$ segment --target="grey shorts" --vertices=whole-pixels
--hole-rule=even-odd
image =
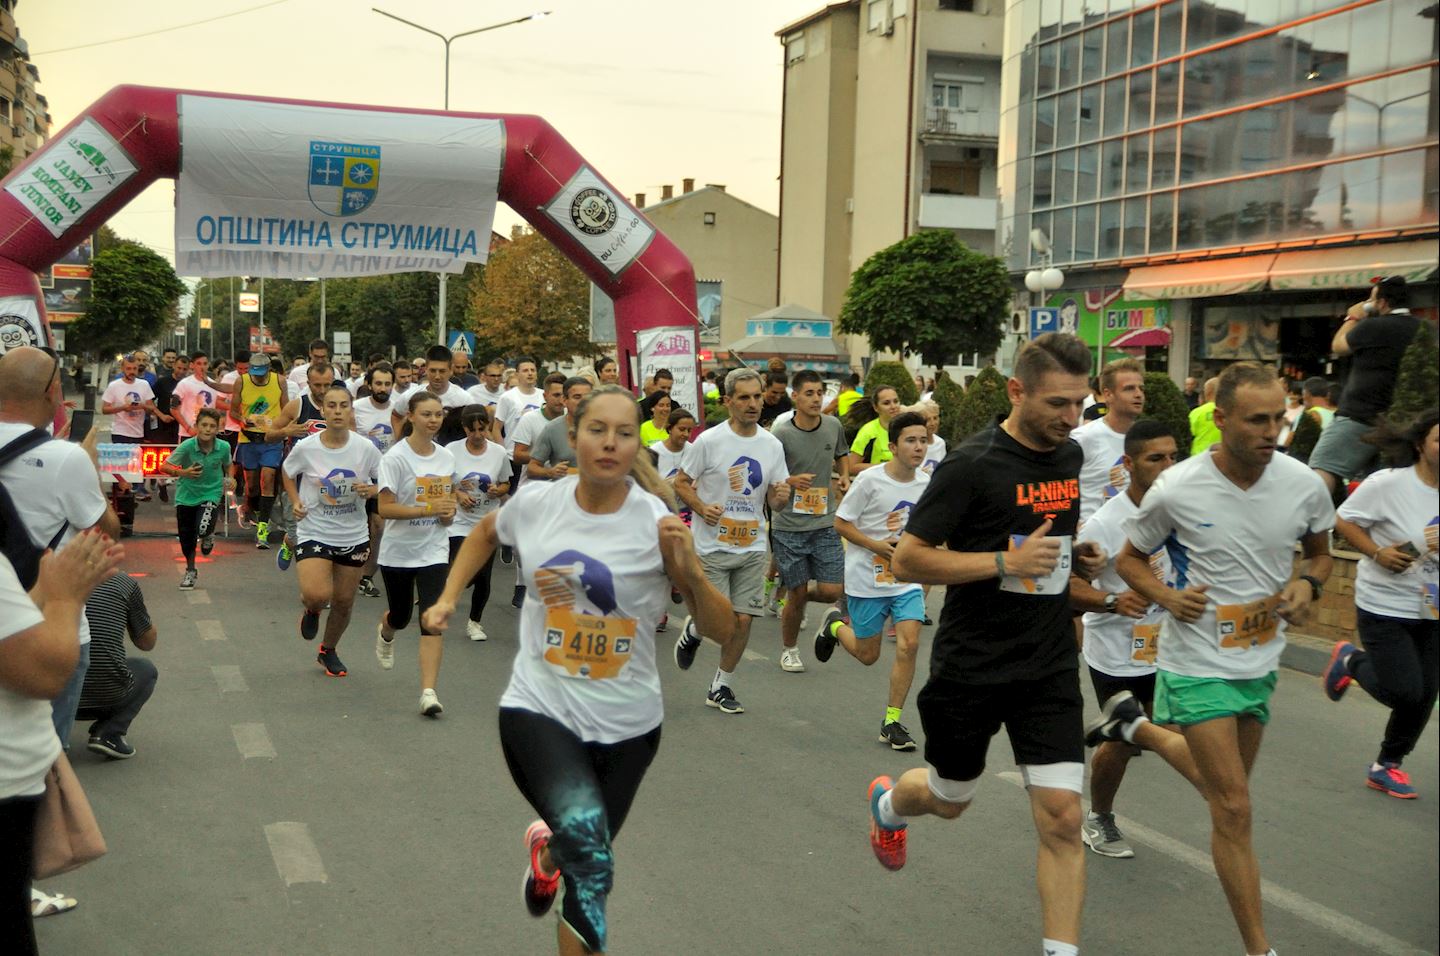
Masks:
[[[760,613],[763,606],[765,577],[769,567],[770,556],[768,552],[758,551],[739,553],[717,551],[699,556],[705,576],[717,589],[729,599],[736,613],[754,616]]]
[[[1331,424],[1325,428],[1310,456],[1308,464],[1313,469],[1324,471],[1343,480],[1365,477],[1376,459],[1379,448],[1360,439],[1375,427],[1338,414],[1333,417]]]
[[[771,529],[771,541],[774,558],[782,585],[787,589],[801,587],[810,581],[839,584],[844,582],[844,554],[839,535],[833,526],[802,532]]]

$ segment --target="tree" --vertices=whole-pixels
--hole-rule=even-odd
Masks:
[[[503,355],[528,354],[543,363],[596,354],[598,349],[589,340],[588,283],[581,271],[543,236],[533,230],[516,227],[510,243],[495,249],[480,281],[472,284],[469,315],[471,327],[492,353]]]
[[[1167,374],[1160,372],[1146,372],[1144,376],[1145,410],[1141,417],[1160,421],[1168,427],[1174,436],[1177,444],[1177,460],[1188,457],[1192,440],[1189,424],[1189,409],[1182,393]]]
[[[854,402],[844,420],[846,429],[853,432],[877,417],[874,407],[868,399],[876,394],[878,388],[886,386],[894,387],[898,391],[901,407],[911,405],[918,401],[919,393],[907,368],[900,362],[887,361],[873,363],[864,382],[864,394],[867,399]]]
[[[1435,406],[1437,394],[1440,394],[1440,358],[1438,354],[1436,327],[1428,321],[1421,320],[1415,338],[1403,355],[1398,369],[1392,403],[1387,414],[1387,421],[1400,428],[1404,428],[1426,410]]]
[[[98,356],[106,356],[144,346],[158,338],[175,317],[178,300],[186,291],[168,260],[139,243],[122,240],[97,253],[93,259],[92,297],[88,311],[67,327],[67,345],[70,351],[83,351]]]
[[[977,432],[994,424],[998,416],[1008,415],[1011,409],[1007,388],[1007,379],[992,366],[986,366],[975,378],[963,395],[953,419],[953,431],[942,436],[950,443],[957,443]]]
[[[919,353],[927,363],[938,366],[953,361],[957,354],[993,354],[1002,339],[1001,322],[1007,314],[1013,293],[1005,266],[1001,260],[969,249],[947,230],[922,230],[872,255],[853,275],[837,325],[842,333],[866,335],[874,348],[894,350],[903,355]]]
[[[937,434],[949,441],[949,436],[953,434],[960,403],[965,395],[961,386],[953,381],[946,372],[942,371],[936,377],[934,390],[932,398],[939,407],[940,413],[940,423]]]

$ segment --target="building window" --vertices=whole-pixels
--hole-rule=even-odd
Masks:
[[[974,0],[939,0],[938,9],[943,11],[944,10],[966,12],[973,12],[974,8]]]
[[[797,31],[784,38],[784,43],[787,66],[804,59],[806,50],[805,37],[804,31]]]
[[[971,196],[980,196],[980,166],[975,164],[948,162],[932,162],[929,168],[929,193]]]
[[[872,32],[883,29],[886,25],[888,10],[888,0],[867,0],[867,30]]]

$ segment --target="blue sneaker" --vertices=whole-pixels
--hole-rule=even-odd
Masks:
[[[1379,763],[1379,769],[1369,769],[1367,776],[1367,786],[1400,799],[1416,799],[1418,795],[1411,783],[1409,774],[1402,770],[1399,764],[1387,761]]]
[[[1326,696],[1333,701],[1340,701],[1353,680],[1346,663],[1349,656],[1357,652],[1358,648],[1353,643],[1346,641],[1338,641],[1333,647],[1329,662],[1323,674],[1322,681]]]
[[[282,571],[288,570],[291,565],[293,557],[293,553],[287,540],[281,541],[283,542],[278,552],[276,561],[278,569]]]

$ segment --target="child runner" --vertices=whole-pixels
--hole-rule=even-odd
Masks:
[[[461,411],[460,421],[466,437],[444,447],[455,459],[454,486],[458,506],[453,523],[449,527],[449,560],[452,565],[465,538],[473,527],[490,512],[497,509],[510,487],[511,461],[502,444],[489,440],[491,419],[484,405],[470,404]],[[484,641],[488,638],[481,624],[481,618],[488,603],[493,562],[493,555],[468,583],[473,587],[466,635],[473,641]]]
[[[882,632],[887,617],[894,621],[897,640],[895,659],[891,669],[887,705],[878,740],[898,751],[914,751],[917,744],[899,719],[913,682],[920,628],[926,614],[921,586],[896,580],[889,563],[913,507],[931,478],[919,469],[929,443],[925,417],[915,412],[902,412],[889,421],[889,458],[882,466],[866,470],[856,477],[834,516],[835,529],[848,543],[845,565],[845,586],[852,625],[846,625],[838,608],[830,608],[814,641],[816,660],[826,663],[839,642],[855,658],[869,667],[880,657]]]
[[[234,487],[234,481],[225,474],[231,460],[231,449],[228,443],[217,438],[223,419],[222,412],[212,407],[201,407],[192,421],[195,436],[185,439],[160,467],[165,474],[179,478],[175,497],[178,535],[186,566],[179,588],[183,590],[193,590],[198,577],[195,565],[197,536],[200,540],[202,554],[209,555],[213,549],[213,522],[226,490]]]
[[[433,604],[444,586],[449,552],[447,530],[456,515],[456,501],[452,492],[455,467],[453,455],[433,440],[445,418],[441,399],[423,389],[412,396],[403,436],[383,457],[380,474],[379,515],[388,522],[381,540],[379,563],[388,605],[378,624],[376,654],[382,669],[394,668],[394,634],[409,624],[418,593],[421,614]],[[420,711],[424,716],[437,717],[444,711],[435,692],[443,651],[441,631],[422,628],[419,649],[421,685]]]
[[[328,605],[330,609],[317,660],[331,677],[346,677],[347,671],[335,650],[350,620],[356,590],[369,550],[369,532],[364,501],[376,495],[381,456],[372,442],[351,430],[351,396],[345,384],[332,384],[321,399],[326,430],[299,440],[284,461],[282,475],[297,527],[296,559],[303,609],[299,627],[301,635],[308,642],[318,634],[321,611]]]
[[[567,887],[556,942],[562,956],[606,951],[605,905],[614,874],[612,845],[659,744],[663,705],[652,630],[664,607],[667,582],[679,588],[701,631],[725,645],[734,632],[735,618],[729,603],[705,578],[688,529],[667,507],[673,496],[640,448],[640,415],[632,395],[616,386],[603,386],[582,399],[570,434],[577,453],[577,472],[552,482],[528,482],[504,508],[485,517],[465,539],[441,595],[423,621],[437,633],[445,627],[465,586],[490,559],[502,541],[516,549],[529,586],[520,619],[519,649],[500,708],[500,739],[515,785],[541,816],[525,833],[530,852],[523,890],[528,912],[539,918],[551,908],[561,878]]]

